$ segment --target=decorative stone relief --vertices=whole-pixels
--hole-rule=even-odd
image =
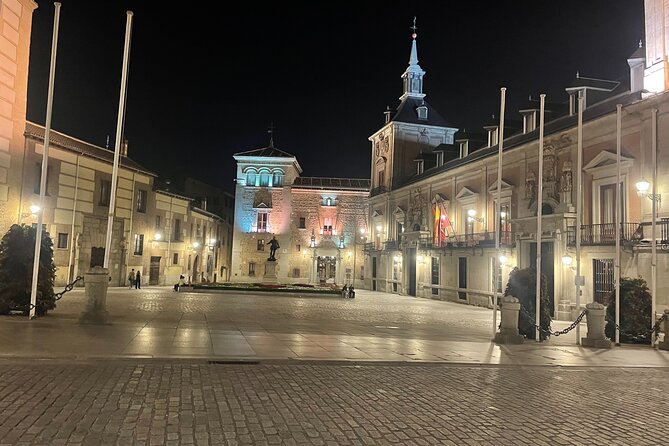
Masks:
[[[426,221],[426,201],[421,192],[421,188],[418,188],[411,192],[409,207],[409,231],[418,231],[427,226]]]

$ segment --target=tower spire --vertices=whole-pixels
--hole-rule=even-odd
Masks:
[[[417,34],[416,17],[413,18],[413,25],[409,28],[413,30],[412,37],[412,43],[409,61],[409,64],[402,76],[404,87],[404,91],[399,100],[403,100],[409,97],[418,99],[422,99],[425,95],[422,90],[423,88],[423,77],[425,72],[418,63],[417,46],[416,37],[417,39]]]
[[[268,133],[270,136],[269,147],[273,149],[274,145],[273,135],[275,127],[274,128],[273,122],[271,122],[269,127],[268,128]]]

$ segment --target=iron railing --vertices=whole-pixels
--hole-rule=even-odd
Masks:
[[[616,232],[615,223],[604,223],[602,224],[597,224],[581,225],[581,245],[614,245],[616,241]],[[623,222],[620,228],[620,240],[624,242],[637,242],[641,240],[643,235],[640,224],[637,223]],[[567,229],[567,246],[576,246],[576,226],[569,226]]]

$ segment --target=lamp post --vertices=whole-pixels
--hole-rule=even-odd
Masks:
[[[353,256],[353,271],[352,280],[354,287],[355,285],[356,267],[357,247],[358,243],[357,242],[357,233],[354,237]],[[360,235],[361,243],[364,248],[365,234],[365,228],[360,228],[359,233],[360,231]]]

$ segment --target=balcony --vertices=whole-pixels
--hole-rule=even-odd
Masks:
[[[616,241],[616,232],[615,223],[605,223],[601,224],[581,225],[581,245],[586,246],[596,246],[615,245]],[[640,223],[633,223],[626,222],[621,223],[620,236],[621,242],[637,243],[643,238],[643,231]],[[567,246],[576,246],[576,226],[567,226]]]
[[[374,251],[378,250],[377,247],[376,243],[372,242],[368,242],[364,243],[364,251]]]
[[[440,249],[495,248],[495,232],[482,232],[484,233],[463,234],[450,236],[445,240],[443,240],[439,243],[433,243],[433,239],[421,239],[420,246],[424,248]],[[500,247],[509,247],[513,246],[513,237],[511,231],[504,231],[500,233]]]
[[[399,247],[397,241],[393,240],[388,240],[383,243],[383,249],[386,251],[395,251],[399,250]]]

